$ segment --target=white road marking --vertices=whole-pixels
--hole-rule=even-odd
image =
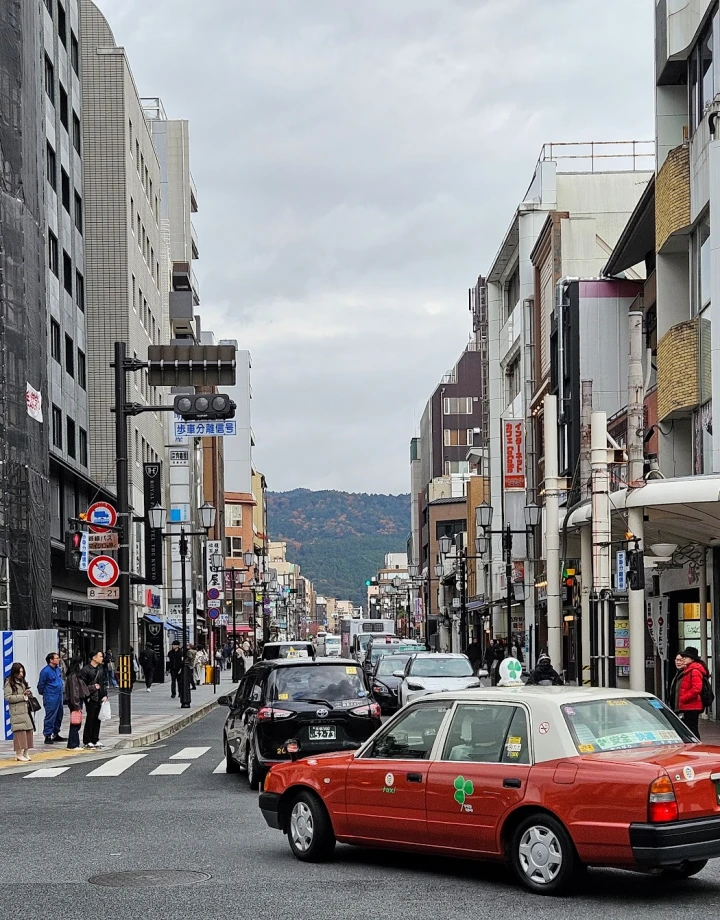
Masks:
[[[69,767],[64,767],[42,768],[26,774],[24,778],[53,778],[60,775],[69,769]]]
[[[215,774],[226,773],[226,761],[224,758],[220,763],[212,772]]]
[[[212,748],[208,747],[188,747],[183,749],[179,752],[171,756],[169,760],[194,760],[199,758]]]
[[[144,753],[139,754],[132,754],[120,755],[106,762],[102,765],[87,774],[88,777],[115,777],[120,775],[140,760],[148,755]]]
[[[180,775],[192,764],[188,763],[178,763],[176,764],[162,764],[150,772],[150,775]]]

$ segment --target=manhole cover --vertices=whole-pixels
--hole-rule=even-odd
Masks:
[[[165,869],[155,870],[135,870],[100,874],[89,878],[89,883],[101,886],[115,888],[157,888],[193,885],[210,879],[211,875],[203,872]]]

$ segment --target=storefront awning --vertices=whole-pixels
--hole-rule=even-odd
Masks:
[[[51,592],[52,599],[63,601],[77,605],[88,607],[95,607],[108,609],[117,612],[117,605],[109,601],[96,600],[92,600],[78,592],[52,587]]]

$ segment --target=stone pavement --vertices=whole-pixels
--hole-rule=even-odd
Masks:
[[[221,682],[219,686],[203,685],[191,692],[191,709],[180,709],[179,698],[171,699],[169,678],[165,683],[153,685],[150,694],[146,690],[143,681],[136,682],[131,697],[131,719],[132,733],[128,735],[119,735],[118,700],[118,689],[111,690],[110,697],[112,716],[108,722],[102,723],[100,737],[106,751],[151,744],[171,735],[200,718],[214,707],[219,696],[232,690],[231,672],[225,669],[221,674]],[[44,711],[40,710],[35,717],[36,726],[35,741],[36,746],[30,753],[33,762],[57,761],[77,757],[97,756],[97,751],[80,749],[68,750],[64,743],[51,746],[45,746],[42,731]],[[0,741],[0,769],[17,765],[14,754],[12,741]],[[62,737],[67,737],[69,726],[69,714],[66,708],[61,729]]]

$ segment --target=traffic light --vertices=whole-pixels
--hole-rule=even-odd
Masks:
[[[83,553],[83,533],[80,531],[69,531],[65,533],[65,569],[77,571],[81,569],[81,565]]]
[[[570,607],[574,606],[574,592],[576,581],[576,574],[575,569],[563,569],[563,583],[564,595],[563,602],[564,606]]]
[[[174,411],[185,420],[223,420],[235,418],[236,403],[226,394],[212,394],[177,395],[174,400]]]
[[[644,553],[640,550],[636,549],[627,551],[627,567],[628,585],[631,590],[642,590],[645,588],[644,565]]]

